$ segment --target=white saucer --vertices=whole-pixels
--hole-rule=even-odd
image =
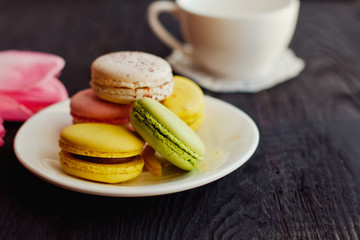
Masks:
[[[115,184],[107,184],[89,181],[67,175],[61,168],[58,154],[60,150],[58,143],[60,131],[65,127],[72,124],[69,105],[70,99],[48,107],[36,114],[24,123],[17,133],[14,143],[14,149],[17,157],[23,166],[39,177],[55,185],[71,190],[89,194],[119,197],[135,197],[159,195],[182,191],[202,186],[225,176],[238,168],[250,158],[257,148],[259,141],[259,131],[252,119],[241,110],[225,102],[205,95],[204,121],[197,133],[203,141],[206,147],[206,153],[203,160],[199,165],[197,169],[189,172],[182,171],[172,166],[164,167],[162,177],[156,177],[145,171],[137,178],[123,183]]]
[[[287,49],[278,59],[274,64],[268,75],[254,79],[226,79],[218,78],[209,74],[199,67],[187,56],[178,51],[173,51],[172,54],[167,57],[167,61],[171,64],[172,68],[178,73],[188,77],[195,81],[201,86],[209,90],[216,92],[248,92],[252,93],[267,89],[295,77],[304,69],[305,65],[303,60],[295,55],[291,49]]]

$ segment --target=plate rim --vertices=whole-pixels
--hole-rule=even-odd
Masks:
[[[33,166],[27,160],[23,159],[20,155],[18,143],[22,133],[26,127],[34,121],[44,112],[51,111],[60,105],[70,102],[70,98],[51,105],[43,109],[24,122],[17,132],[14,139],[13,146],[15,154],[18,160],[26,169],[39,178],[56,186],[69,190],[82,193],[101,196],[118,197],[138,197],[157,196],[175,193],[197,188],[218,180],[222,178],[236,170],[249,160],[256,150],[259,144],[260,138],[259,130],[253,119],[241,109],[225,101],[208,95],[204,95],[204,102],[209,101],[214,101],[220,104],[223,104],[235,111],[239,112],[249,125],[254,135],[254,140],[244,155],[240,157],[241,161],[239,160],[228,166],[217,171],[206,177],[197,179],[195,182],[189,182],[170,188],[166,186],[171,183],[165,183],[161,185],[157,185],[156,189],[146,188],[147,190],[137,191],[138,188],[145,188],[142,186],[126,186],[126,189],[122,189],[119,185],[119,191],[111,191],[107,188],[100,190],[102,188],[91,189],[93,187],[77,186],[58,179],[53,178],[44,172],[37,169]]]

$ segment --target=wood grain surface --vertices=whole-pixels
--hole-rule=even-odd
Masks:
[[[47,183],[26,170],[18,161],[13,151],[13,138],[22,123],[6,122],[5,145],[0,148],[0,239],[360,239],[360,9],[360,4],[348,2],[319,2],[303,1],[301,7],[298,24],[291,47],[297,55],[305,60],[306,68],[298,77],[271,89],[254,94],[235,93],[229,94],[211,92],[204,89],[205,94],[222,99],[240,108],[252,117],[258,126],[261,134],[260,144],[254,156],[242,167],[220,180],[192,190],[163,196],[136,198],[116,198],[88,195],[66,190]],[[110,51],[129,50],[145,51],[164,57],[170,53],[169,49],[161,43],[151,31],[146,21],[146,8],[151,1],[142,0],[76,1],[40,1],[0,0],[0,50],[15,49],[49,52],[62,56],[67,63],[60,77],[71,95],[89,86],[91,62],[98,56]],[[162,20],[180,37],[179,29],[174,20],[163,15]]]

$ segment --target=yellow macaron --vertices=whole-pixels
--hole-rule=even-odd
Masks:
[[[197,130],[201,125],[203,121],[204,101],[204,95],[201,89],[196,83],[189,79],[181,76],[174,76],[174,89],[172,94],[161,102],[169,109],[173,112],[186,123],[194,130]]]
[[[97,123],[83,123],[69,126],[63,129],[60,134],[59,146],[62,149],[59,154],[61,166],[64,171],[70,175],[90,180],[109,183],[115,183],[129,180],[138,176],[142,171],[144,164],[144,160],[140,155],[145,143],[137,134],[125,127],[116,125]]]

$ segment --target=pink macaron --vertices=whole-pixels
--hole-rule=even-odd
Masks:
[[[73,96],[70,101],[70,112],[73,118],[73,123],[105,123],[118,125],[127,124],[129,121],[129,115],[131,112],[133,104],[119,104],[105,101],[101,99],[94,93],[92,89],[86,89],[81,91],[80,91]]]

